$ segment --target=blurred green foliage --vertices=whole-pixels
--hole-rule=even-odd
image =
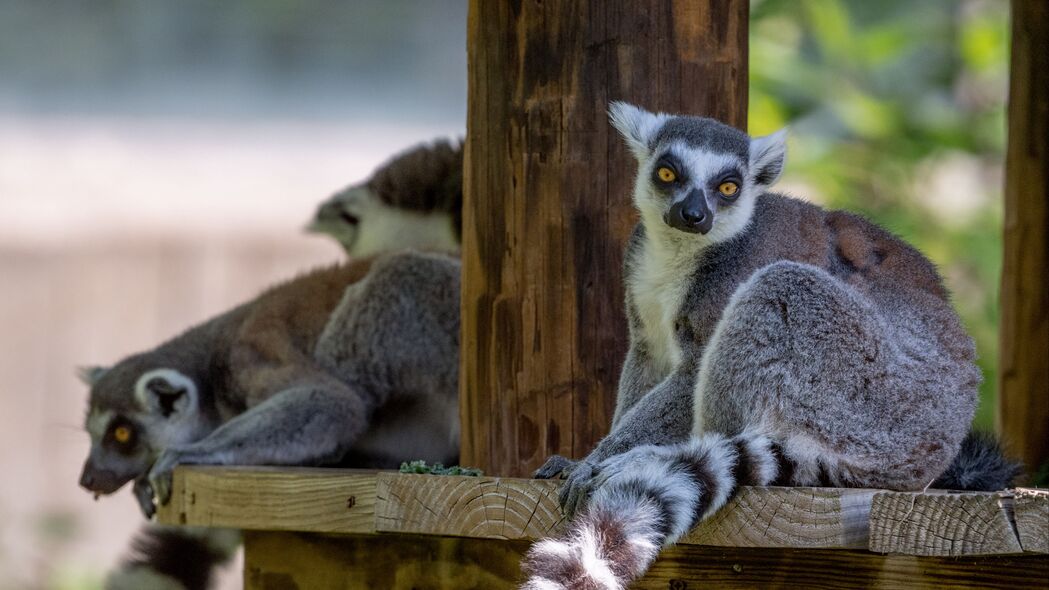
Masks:
[[[987,430],[993,428],[996,380],[998,303],[997,298],[1001,260],[1002,193],[1001,184],[1005,142],[1005,101],[1008,77],[1008,1],[998,0],[752,0],[751,14],[749,127],[752,134],[764,134],[790,124],[791,136],[787,170],[780,188],[805,199],[862,213],[917,246],[941,268],[955,305],[977,344],[984,376],[976,425]]]

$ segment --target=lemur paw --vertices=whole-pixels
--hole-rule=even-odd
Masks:
[[[594,487],[595,478],[597,474],[597,466],[584,460],[565,469],[567,477],[559,493],[559,500],[565,516],[571,520],[584,506],[589,499]]]
[[[552,455],[545,464],[535,471],[532,477],[535,479],[560,479],[565,477],[566,475],[577,462],[558,455]]]
[[[148,520],[152,519],[156,511],[156,507],[154,501],[154,492],[152,487],[149,482],[147,477],[141,477],[135,481],[133,487],[133,493],[145,518]]]
[[[180,454],[171,448],[163,451],[149,472],[148,480],[148,484],[152,489],[153,496],[155,496],[156,506],[167,504],[171,497],[173,469],[182,462]]]

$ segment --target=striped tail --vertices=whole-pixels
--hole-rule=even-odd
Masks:
[[[732,438],[709,433],[677,445],[639,447],[603,462],[588,506],[572,524],[564,537],[537,542],[528,553],[522,566],[528,578],[522,588],[526,590],[621,590],[647,570],[663,546],[674,543],[700,521],[717,511],[732,497],[740,485],[766,485],[776,480],[786,462],[777,446],[763,435],[745,433]]]
[[[106,590],[205,590],[211,586],[215,567],[231,560],[239,545],[239,532],[235,530],[145,525],[132,540],[130,553],[119,567],[108,575],[104,586]]]

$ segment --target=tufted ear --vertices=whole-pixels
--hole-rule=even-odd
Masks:
[[[90,387],[97,383],[109,369],[101,366],[81,366],[76,369],[77,376],[81,382]]]
[[[749,166],[751,179],[755,184],[765,187],[771,186],[778,180],[784,168],[785,163],[787,130],[784,128],[772,134],[751,139],[749,149]]]
[[[611,124],[618,130],[637,159],[641,160],[649,156],[651,148],[650,142],[669,116],[662,113],[652,113],[628,103],[616,101],[611,103],[609,109],[609,116]]]
[[[176,370],[164,368],[152,370],[142,374],[136,382],[135,389],[136,399],[142,409],[165,419],[172,419],[183,418],[196,412],[198,407],[198,393],[196,383],[187,376]]]

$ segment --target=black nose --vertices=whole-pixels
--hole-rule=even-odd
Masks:
[[[79,482],[80,487],[84,488],[90,491],[94,491],[93,489],[95,481],[94,476],[86,470],[81,474]]]
[[[708,205],[703,192],[697,189],[692,189],[685,198],[675,202],[665,216],[666,223],[675,229],[688,233],[697,233],[706,234],[713,226],[714,214]]]
[[[685,207],[680,210],[680,212],[682,219],[685,223],[692,225],[701,225],[706,219],[706,213],[697,207]]]

